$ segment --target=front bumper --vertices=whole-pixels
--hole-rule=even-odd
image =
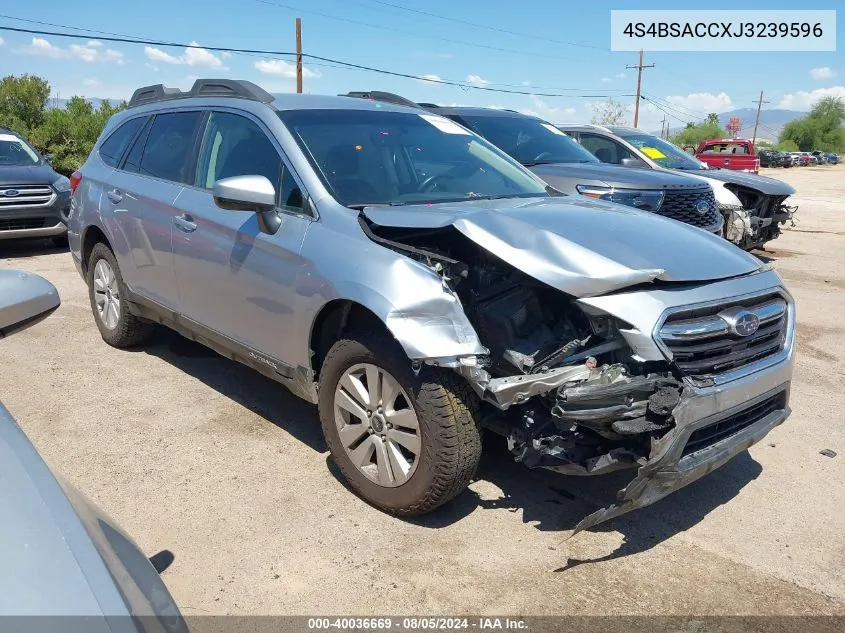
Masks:
[[[784,422],[791,412],[788,404],[794,360],[791,336],[779,362],[731,381],[709,387],[697,387],[687,378],[681,402],[674,411],[675,428],[653,443],[651,455],[645,464],[640,467],[636,477],[624,488],[618,492],[618,502],[585,517],[575,528],[575,533],[636,509],[650,505],[718,468],[765,437],[773,428]],[[766,402],[773,402],[758,419],[754,419],[736,432],[692,452],[687,452],[687,445],[695,432],[734,419]]]
[[[67,234],[67,224],[70,207],[70,192],[55,193],[49,203],[39,206],[3,207],[0,211],[0,241],[13,239],[58,237]]]

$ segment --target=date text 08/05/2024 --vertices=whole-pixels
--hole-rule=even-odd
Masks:
[[[308,630],[323,630],[336,629],[340,630],[353,629],[357,630],[364,629],[387,631],[394,630],[458,630],[462,629],[493,630],[527,630],[527,625],[524,620],[516,618],[490,617],[477,617],[473,618],[461,617],[450,618],[446,617],[409,617],[394,621],[392,618],[365,617],[335,618],[316,618],[308,618]]]

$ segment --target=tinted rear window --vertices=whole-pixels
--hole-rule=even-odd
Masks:
[[[185,183],[193,179],[188,177],[188,171],[195,143],[195,134],[203,113],[197,111],[193,112],[175,112],[156,115],[148,135],[140,165],[140,173],[174,182]]]
[[[122,124],[104,141],[99,150],[100,156],[104,163],[112,167],[116,167],[126,149],[146,120],[146,117],[139,117],[127,121]]]

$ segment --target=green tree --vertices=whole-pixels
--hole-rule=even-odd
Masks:
[[[705,140],[723,138],[728,136],[727,131],[718,124],[718,115],[714,114],[710,114],[702,123],[688,123],[684,129],[670,139],[672,143],[681,147],[688,146],[696,147]]]
[[[785,140],[780,142],[776,145],[776,149],[783,152],[795,152],[799,151],[799,147],[794,141],[790,140]]]
[[[780,142],[791,141],[802,151],[812,151],[817,150],[837,152],[845,151],[845,128],[842,123],[845,118],[845,101],[838,97],[826,97],[819,100],[812,108],[808,115],[789,122],[782,130],[779,138]]]
[[[64,108],[54,108],[46,111],[43,123],[32,135],[30,140],[40,151],[51,154],[54,168],[61,173],[69,175],[83,163],[109,118],[114,114],[126,107],[125,101],[113,106],[109,101],[102,101],[96,109],[90,102],[79,96],[73,96]]]
[[[0,80],[0,126],[8,128],[28,136],[43,123],[46,103],[50,93],[50,87],[48,81],[33,75],[25,75],[17,76],[9,75]]]
[[[609,97],[606,101],[592,105],[593,115],[591,123],[601,125],[620,125],[624,124],[626,117],[625,106]]]

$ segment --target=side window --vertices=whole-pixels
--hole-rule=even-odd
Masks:
[[[146,121],[146,117],[138,117],[129,120],[120,125],[101,145],[99,149],[99,154],[104,163],[111,167],[116,167],[125,151],[135,136],[138,131]]]
[[[198,158],[194,185],[211,190],[217,180],[242,175],[262,175],[269,179],[277,190],[277,201],[280,207],[292,210],[302,210],[302,193],[295,180],[284,164],[279,153],[264,131],[256,123],[245,117],[231,113],[211,112],[205,128]]]
[[[122,165],[122,169],[129,172],[136,173],[140,172],[140,164],[142,156],[151,125],[151,120],[148,120],[142,131],[138,135]]]
[[[633,154],[625,147],[605,137],[587,133],[581,133],[580,140],[582,146],[590,152],[603,163],[621,164],[622,159],[633,157]]]
[[[200,111],[194,112],[175,112],[160,114],[155,116],[146,141],[140,163],[139,173],[180,183],[187,183],[189,179],[187,173],[195,140],[195,134],[202,115]]]

